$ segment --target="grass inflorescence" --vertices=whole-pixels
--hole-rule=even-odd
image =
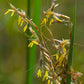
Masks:
[[[12,12],[11,16],[13,16],[15,12],[16,13],[17,13],[19,17],[18,18],[18,25],[22,26],[24,21],[26,24],[23,28],[23,32],[27,33],[26,32],[27,28],[28,28],[31,34],[30,33],[29,40],[32,41],[28,44],[28,48],[29,46],[30,48],[34,45],[38,46],[40,50],[40,62],[37,73],[37,77],[39,78],[41,77],[43,82],[44,81],[47,80],[48,84],[54,84],[52,83],[59,84],[70,84],[72,83],[77,84],[77,78],[81,76],[81,73],[79,72],[75,73],[72,67],[71,68],[72,64],[73,47],[74,40],[74,36],[75,20],[75,15],[77,14],[74,14],[74,19],[73,28],[72,26],[72,22],[70,21],[70,17],[65,15],[54,12],[55,7],[59,6],[59,4],[55,4],[55,1],[57,0],[52,0],[52,3],[50,8],[46,11],[44,11],[45,18],[42,20],[41,25],[40,23],[41,28],[38,28],[38,27],[31,19],[27,18],[25,12],[21,11],[20,11],[11,4],[10,5],[12,9],[8,9],[8,10],[5,14],[5,15],[10,12]],[[68,39],[63,39],[61,40],[54,38],[53,32],[50,29],[51,25],[56,24],[54,23],[64,24],[64,25],[66,24],[71,27],[72,27],[71,33],[71,37]],[[49,32],[50,38],[49,40],[46,36],[45,36],[41,30],[42,30],[42,26],[43,27]],[[47,43],[51,45],[56,52],[53,55],[50,51],[45,43]],[[28,25],[29,23],[29,27]],[[67,69],[68,67],[68,71]]]

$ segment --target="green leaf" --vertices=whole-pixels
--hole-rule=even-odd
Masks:
[[[76,10],[77,0],[75,0],[74,11],[73,24],[72,30],[71,33],[70,44],[70,48],[68,60],[68,65],[67,72],[71,72],[70,71],[70,69],[72,66],[73,53],[74,47],[74,36],[75,34],[74,35],[75,31],[76,18]],[[71,84],[71,74],[69,74],[67,73],[66,84]]]
[[[32,84],[33,71],[34,71],[32,67],[34,67],[35,62],[36,50],[36,46],[35,45],[30,49],[31,48],[27,48],[27,70],[30,69],[31,69],[31,70],[27,72],[27,84]],[[33,21],[38,27],[39,22],[40,14],[41,0],[34,0],[34,12]],[[31,6],[31,2],[30,1],[32,0],[28,0],[28,15],[30,18],[30,11],[31,9],[30,10]],[[29,41],[27,44],[28,46]]]

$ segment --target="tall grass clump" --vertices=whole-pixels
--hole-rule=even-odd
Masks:
[[[44,14],[45,16],[42,21],[39,28],[37,25],[39,25],[35,22],[35,18],[34,20],[27,18],[25,12],[22,10],[20,11],[11,4],[10,5],[12,9],[8,9],[7,13],[6,11],[5,14],[5,15],[10,12],[12,12],[11,15],[12,17],[16,12],[18,15],[18,25],[22,26],[23,32],[27,33],[27,28],[30,31],[29,38],[28,38],[30,42],[28,45],[30,48],[35,45],[39,47],[40,51],[40,61],[39,66],[37,72],[37,76],[38,78],[42,78],[42,81],[46,81],[45,80],[49,83],[47,84],[76,84],[78,83],[77,78],[81,76],[81,73],[79,72],[75,73],[72,67],[72,59],[73,51],[74,35],[75,28],[76,14],[76,4],[75,7],[75,11],[74,15],[73,28],[72,26],[72,22],[70,21],[70,17],[65,15],[54,12],[54,9],[60,4],[55,4],[56,0],[52,0],[51,7],[46,11],[44,11]],[[59,40],[59,39],[54,38],[53,32],[51,30],[51,26],[56,23],[63,24],[71,28],[70,32],[70,38],[66,39]],[[33,53],[35,54],[35,48],[34,47],[34,51],[32,50],[31,49],[30,54],[31,58],[27,60],[30,61],[28,65],[29,66],[33,65],[34,63],[35,62],[30,62],[35,60],[35,55],[34,56]],[[49,44],[55,51],[54,53],[50,52],[53,51],[49,49]],[[32,73],[29,73],[28,77],[30,77],[30,81],[32,78]],[[36,6],[34,11],[37,11],[37,6]],[[38,16],[35,12],[34,17],[37,16]],[[31,84],[31,80],[29,83]],[[36,4],[38,2],[37,0]],[[39,11],[41,10],[39,9],[38,9]],[[49,38],[47,37],[48,35],[49,37]],[[46,33],[43,33],[44,32]]]

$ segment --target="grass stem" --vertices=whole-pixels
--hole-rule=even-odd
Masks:
[[[75,0],[74,11],[73,21],[73,25],[71,33],[70,44],[70,48],[68,60],[68,65],[67,72],[71,72],[70,71],[70,69],[72,66],[73,53],[74,47],[74,38],[75,34],[73,33],[75,33],[75,29],[76,19],[76,7],[77,1]],[[69,74],[67,73],[66,84],[71,84],[71,74]]]
[[[36,46],[34,45],[31,49],[27,48],[27,66],[29,70],[31,67],[35,67],[34,66],[36,53]],[[38,26],[39,23],[40,13],[41,0],[34,0],[34,11],[33,22]],[[27,84],[32,84],[33,72],[33,68],[29,71],[28,70],[27,77]],[[28,15],[30,18],[30,14],[31,2],[30,1],[32,0],[28,0]],[[28,42],[27,45],[29,42],[28,40]]]

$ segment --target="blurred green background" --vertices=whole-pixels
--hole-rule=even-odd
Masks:
[[[33,76],[32,84],[47,84],[43,82],[42,83],[41,79],[38,79],[36,75],[36,71],[39,65],[39,54],[38,56],[39,51],[37,47],[37,53],[35,63],[36,64],[27,70],[26,69],[26,36],[20,31],[21,27],[19,27],[17,23],[17,19],[18,17],[16,13],[12,18],[10,15],[10,13],[6,15],[3,14],[11,7],[8,4],[7,0],[0,0],[0,84],[26,84],[26,76],[27,72],[28,72],[32,69],[34,69]],[[83,29],[84,21],[84,10],[83,12],[84,5],[84,1],[82,0],[77,0],[77,14],[75,36],[74,50],[73,65],[74,70],[77,71],[84,73],[84,27]],[[71,21],[73,21],[73,16],[74,4],[74,0],[58,0],[58,2],[61,2],[60,6],[55,9],[56,12],[61,13],[67,15],[71,17]],[[52,26],[52,30],[55,37],[55,38],[60,39],[65,39],[69,38],[69,29],[64,25],[56,24]],[[16,8],[20,8],[27,12],[27,0],[9,0]],[[51,1],[52,0],[42,0],[41,4],[40,17],[40,21],[41,23],[43,16],[44,18],[43,11],[45,11],[50,7]],[[31,0],[31,18],[33,18],[33,14],[34,0]],[[81,79],[84,84],[84,74],[81,78]]]

